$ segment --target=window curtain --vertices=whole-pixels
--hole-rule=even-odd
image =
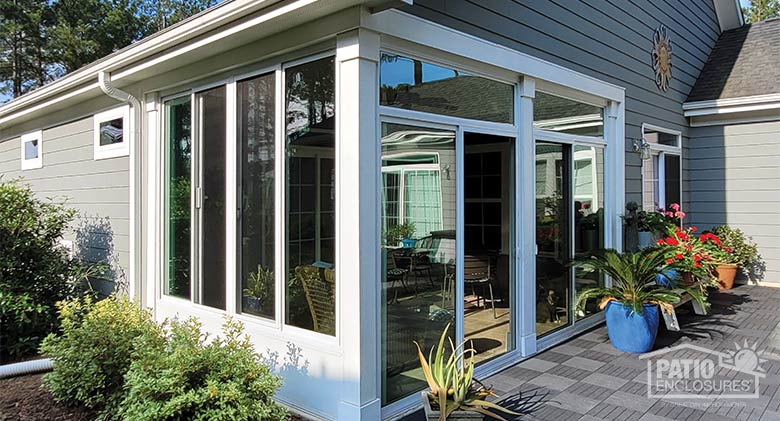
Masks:
[[[441,187],[439,171],[435,170],[413,170],[404,172],[404,216],[405,222],[415,224],[415,237],[420,238],[427,236],[432,232],[442,229],[441,210]]]

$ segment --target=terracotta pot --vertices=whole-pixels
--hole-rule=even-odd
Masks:
[[[718,278],[719,288],[722,290],[730,289],[733,288],[734,282],[736,275],[738,267],[736,264],[722,264],[717,266],[716,270]]]
[[[693,286],[695,282],[695,278],[691,272],[681,272],[681,285],[684,286],[688,287]]]

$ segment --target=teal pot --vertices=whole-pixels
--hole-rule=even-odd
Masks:
[[[403,248],[408,249],[414,248],[416,244],[416,240],[414,239],[405,238],[401,240]]]
[[[659,308],[656,304],[644,304],[642,314],[634,313],[630,307],[616,301],[610,301],[607,306],[605,315],[609,338],[613,346],[620,351],[631,353],[644,353],[652,350],[657,335],[660,317]]]

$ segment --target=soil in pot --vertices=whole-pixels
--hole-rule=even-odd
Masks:
[[[630,307],[616,301],[610,301],[607,306],[605,314],[608,335],[613,346],[620,351],[632,353],[644,353],[652,350],[657,335],[660,315],[658,306],[654,304],[644,304],[642,315],[631,311]]]
[[[719,287],[721,290],[725,290],[733,288],[735,279],[737,272],[738,266],[735,264],[722,264],[718,266],[717,265],[716,269],[718,280]]]

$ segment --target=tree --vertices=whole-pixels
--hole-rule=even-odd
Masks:
[[[0,92],[9,95],[18,96],[51,80],[58,73],[49,65],[53,56],[46,42],[48,35],[48,30],[53,20],[53,13],[48,1],[42,0],[0,0],[0,81]]]
[[[776,17],[780,17],[780,0],[750,0],[750,6],[742,8],[743,14],[747,23],[753,23]]]
[[[0,82],[0,93],[16,97],[108,55],[164,28],[172,25],[217,3],[217,0],[0,0]]]

